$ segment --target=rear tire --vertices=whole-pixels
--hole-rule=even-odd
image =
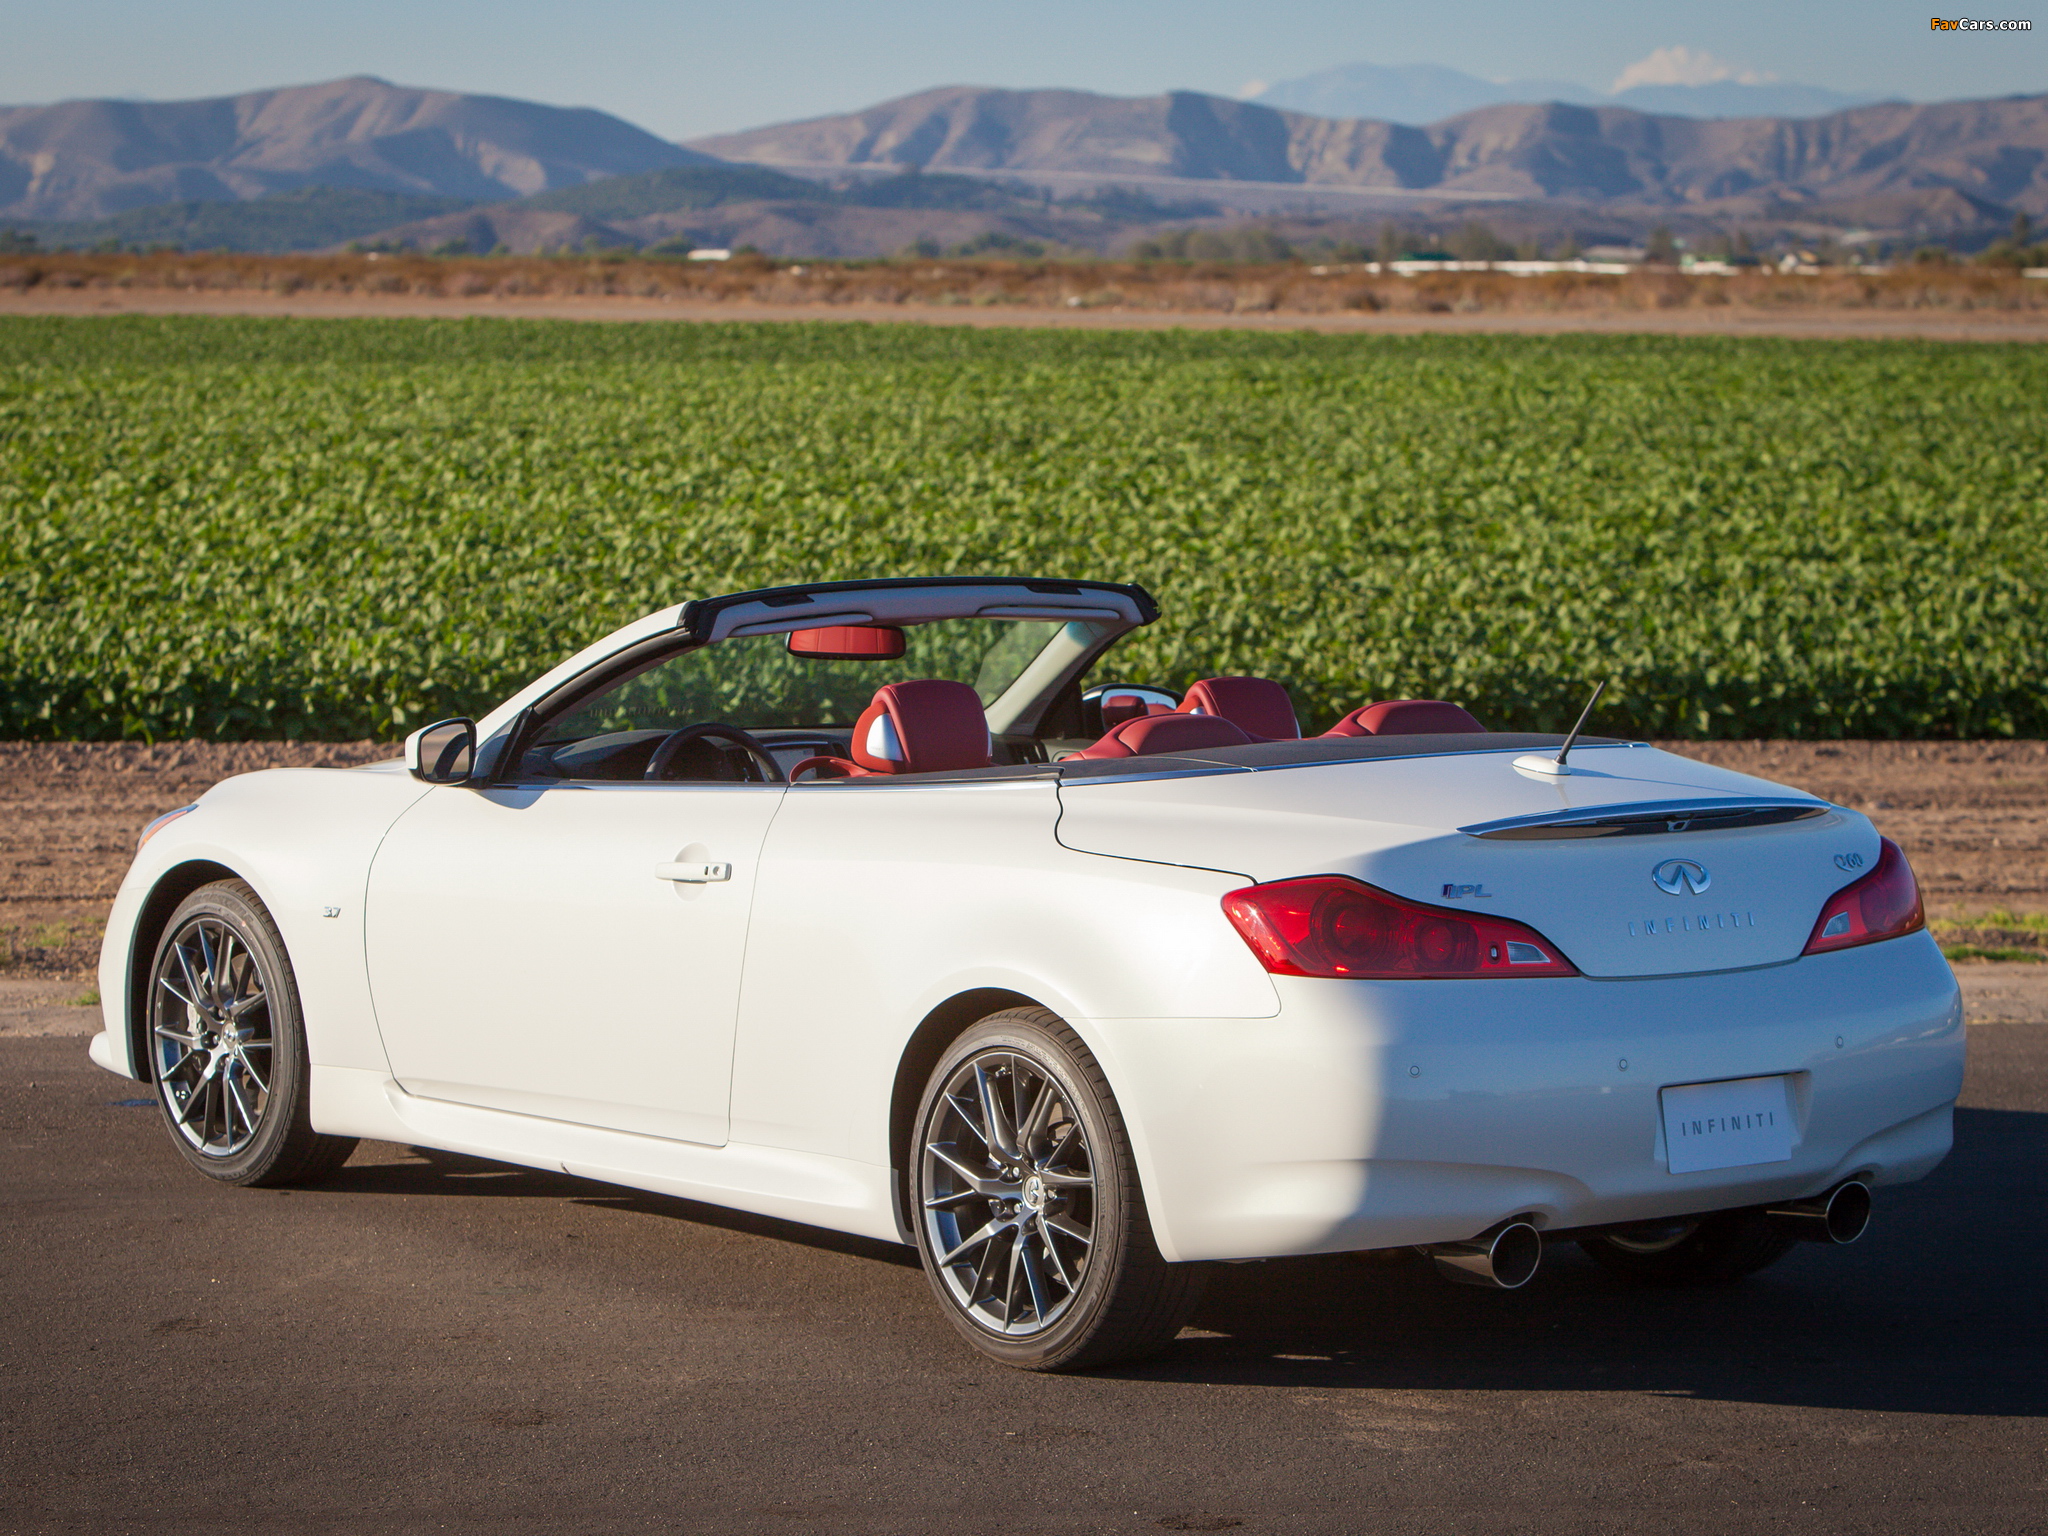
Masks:
[[[356,1139],[314,1132],[309,1119],[310,1072],[296,983],[282,937],[254,890],[241,880],[224,880],[197,889],[174,911],[159,940],[148,975],[148,1056],[165,1128],[185,1161],[211,1180],[239,1186],[276,1186],[314,1181],[342,1165],[357,1145]]]
[[[1637,1284],[1669,1287],[1731,1284],[1780,1260],[1798,1240],[1759,1209],[1739,1209],[1715,1213],[1691,1222],[1674,1224],[1682,1229],[1667,1236],[1618,1232],[1581,1240],[1581,1248],[1602,1267]]]
[[[927,1277],[948,1319],[975,1349],[999,1363],[1039,1372],[1087,1369],[1156,1353],[1173,1341],[1198,1301],[1207,1272],[1201,1266],[1166,1262],[1154,1241],[1124,1123],[1102,1071],[1086,1046],[1060,1018],[1044,1009],[1021,1008],[986,1017],[959,1038],[935,1067],[917,1112],[909,1178],[912,1222]]]

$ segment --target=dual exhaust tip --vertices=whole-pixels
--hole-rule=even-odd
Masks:
[[[1425,1248],[1442,1277],[1455,1283],[1510,1291],[1528,1283],[1542,1264],[1544,1238],[1530,1221],[1514,1217],[1495,1225],[1467,1242],[1431,1245]],[[1802,1240],[1835,1245],[1853,1244],[1867,1230],[1873,1208],[1868,1183],[1850,1178],[1821,1195],[1764,1207],[1766,1216]]]
[[[1834,1245],[1847,1245],[1859,1239],[1870,1225],[1872,1200],[1868,1183],[1850,1178],[1822,1195],[1766,1207],[1766,1215],[1802,1240]]]
[[[1495,1289],[1516,1289],[1529,1282],[1540,1266],[1544,1247],[1542,1236],[1530,1222],[1516,1218],[1499,1223],[1468,1242],[1432,1245],[1423,1250],[1434,1259],[1438,1274],[1455,1283]]]

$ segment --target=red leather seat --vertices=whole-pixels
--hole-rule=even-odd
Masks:
[[[853,728],[850,760],[829,756],[806,758],[790,768],[789,777],[839,778],[944,771],[991,766],[993,742],[978,695],[965,683],[935,679],[892,684],[879,688]]]
[[[1093,759],[1154,755],[1207,748],[1248,744],[1252,738],[1228,720],[1215,716],[1167,713],[1130,719],[1114,727],[1095,743],[1072,756]]]
[[[1484,733],[1486,729],[1474,716],[1455,704],[1433,700],[1398,700],[1380,702],[1351,711],[1323,734],[1327,737],[1383,735]]]
[[[1230,721],[1256,740],[1299,740],[1301,733],[1290,697],[1280,684],[1263,678],[1241,677],[1206,678],[1193,684],[1182,701],[1183,712],[1217,717]]]
[[[858,766],[874,774],[899,774],[989,767],[992,760],[992,742],[984,710],[974,689],[963,682],[928,679],[888,685],[877,690],[870,705],[858,719],[852,736],[851,757]]]

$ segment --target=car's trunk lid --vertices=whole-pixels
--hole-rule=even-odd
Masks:
[[[1059,840],[1071,848],[1104,855],[1215,868],[1259,882],[1319,873],[1345,874],[1413,900],[1527,922],[1560,947],[1584,974],[1600,977],[1663,975],[1782,963],[1801,953],[1825,898],[1877,862],[1877,835],[1866,818],[1800,792],[1643,746],[1580,747],[1569,777],[1553,778],[1515,768],[1513,749],[1236,769],[1217,762],[1174,776],[1099,777],[1063,782]]]

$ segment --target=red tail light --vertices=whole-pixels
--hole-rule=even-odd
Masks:
[[[1893,938],[1922,929],[1925,925],[1923,905],[1914,875],[1902,850],[1891,839],[1881,839],[1881,852],[1876,868],[1834,894],[1824,905],[1803,953],[1809,954],[1847,948]]]
[[[1346,877],[1316,876],[1245,887],[1222,897],[1224,913],[1270,973],[1300,976],[1397,979],[1505,976],[1573,976],[1579,973],[1553,944],[1529,927],[1511,921],[1413,903]]]

